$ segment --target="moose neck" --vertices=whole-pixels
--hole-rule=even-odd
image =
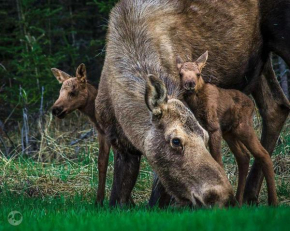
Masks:
[[[184,97],[185,101],[189,106],[191,108],[197,108],[202,105],[206,105],[209,99],[207,94],[208,90],[211,84],[207,83],[205,83],[202,79],[199,86],[197,86],[197,90],[194,93],[190,94],[185,94]]]
[[[85,106],[79,109],[83,114],[85,114],[94,125],[97,126],[97,122],[95,116],[95,100],[97,96],[98,90],[92,85],[88,83],[87,86],[88,94],[87,101]]]

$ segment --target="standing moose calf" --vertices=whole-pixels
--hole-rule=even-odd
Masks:
[[[97,198],[96,203],[102,205],[105,195],[105,187],[106,177],[110,148],[110,144],[108,144],[103,133],[102,133],[98,123],[95,117],[95,99],[98,93],[98,89],[87,81],[86,68],[84,64],[80,64],[76,71],[76,77],[72,77],[68,74],[58,69],[54,68],[51,69],[53,73],[56,78],[62,85],[59,97],[52,107],[52,111],[53,115],[61,119],[62,119],[68,114],[77,109],[87,116],[94,125],[98,131],[99,155],[98,162],[99,182],[98,187]]]
[[[252,120],[254,109],[254,104],[250,98],[241,92],[237,90],[221,89],[212,84],[205,83],[201,75],[201,70],[204,67],[208,57],[208,52],[206,52],[194,62],[183,62],[179,56],[176,61],[181,80],[181,86],[185,91],[184,96],[186,101],[189,102],[189,106],[198,120],[209,133],[209,144],[210,152],[214,159],[222,166],[221,149],[221,141],[222,137],[225,139],[234,155],[238,164],[239,176],[238,186],[236,198],[240,205],[242,204],[247,175],[249,167],[249,156],[246,149],[250,151],[256,160],[261,166],[266,179],[268,191],[268,203],[272,205],[278,205],[277,196],[275,186],[273,165],[269,154],[260,143],[255,133]]]

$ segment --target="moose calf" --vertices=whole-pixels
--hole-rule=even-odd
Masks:
[[[103,205],[103,201],[105,196],[105,186],[107,169],[110,149],[110,145],[107,141],[104,134],[102,134],[100,127],[95,117],[95,99],[99,90],[89,82],[88,82],[86,74],[86,68],[84,64],[80,64],[76,71],[76,77],[72,77],[68,74],[56,68],[51,68],[53,75],[57,78],[58,82],[62,84],[59,97],[52,107],[52,111],[53,115],[61,119],[62,119],[68,114],[77,109],[87,116],[94,125],[98,131],[99,154],[98,161],[99,180],[97,196],[96,204]]]
[[[268,203],[271,205],[278,205],[277,197],[274,178],[273,164],[269,154],[260,143],[255,133],[252,120],[254,109],[254,104],[250,98],[238,90],[226,89],[222,89],[209,83],[205,83],[201,75],[201,70],[204,67],[208,57],[207,51],[194,62],[183,62],[181,58],[177,57],[176,61],[180,76],[182,88],[185,90],[184,95],[184,100],[189,104],[189,108],[193,109],[194,114],[201,124],[209,133],[209,146],[210,152],[214,159],[222,166],[221,149],[221,139],[224,138],[235,156],[238,165],[239,177],[236,198],[240,205],[242,204],[247,174],[248,172],[250,158],[247,151],[248,149],[261,166],[266,179],[268,194]]]

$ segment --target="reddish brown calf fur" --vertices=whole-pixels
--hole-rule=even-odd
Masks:
[[[76,72],[76,77],[73,77],[66,73],[58,69],[54,68],[51,69],[54,75],[59,82],[62,86],[59,97],[52,107],[52,114],[61,119],[65,118],[66,115],[77,109],[87,116],[92,123],[98,131],[99,154],[98,159],[99,185],[98,186],[96,204],[103,205],[103,201],[105,196],[105,186],[109,155],[110,149],[110,145],[107,141],[104,134],[100,131],[100,127],[95,117],[95,109],[94,105],[95,101],[98,91],[98,89],[92,85],[87,81],[86,68],[84,64],[80,64]]]
[[[209,132],[209,144],[210,152],[214,159],[222,166],[221,149],[221,141],[222,137],[225,139],[234,155],[238,164],[239,178],[236,198],[240,205],[243,203],[243,197],[249,165],[250,158],[247,152],[248,149],[261,166],[266,179],[268,191],[268,203],[271,205],[278,205],[274,176],[273,164],[269,154],[260,143],[255,133],[252,120],[254,109],[254,104],[250,98],[241,92],[237,90],[222,89],[208,83],[205,83],[201,75],[201,71],[205,64],[208,57],[208,52],[206,52],[194,62],[183,62],[179,56],[177,59],[177,67],[179,71],[181,79],[181,86],[185,91],[184,96],[187,102],[190,102],[189,108],[191,108],[194,114],[203,127]]]

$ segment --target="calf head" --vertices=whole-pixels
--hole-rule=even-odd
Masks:
[[[178,99],[170,99],[167,95],[167,91],[164,84],[160,79],[153,76],[149,76],[147,82],[145,97],[146,104],[151,113],[151,127],[146,137],[145,144],[145,154],[153,168],[157,173],[166,190],[178,200],[181,204],[191,204],[195,206],[214,206],[216,205],[221,207],[233,202],[234,198],[232,188],[223,169],[217,163],[212,157],[206,148],[206,144],[208,141],[208,134],[199,124],[192,112]]]
[[[80,109],[86,106],[87,101],[88,97],[87,80],[86,73],[86,68],[84,64],[80,64],[76,71],[76,77],[72,77],[66,73],[62,71],[55,68],[51,69],[54,75],[59,82],[62,83],[62,88],[61,86],[59,97],[56,101],[52,107],[52,111],[53,115],[61,119],[71,112],[77,109]]]
[[[182,88],[188,93],[198,92],[203,86],[204,82],[201,76],[201,72],[206,63],[206,62],[208,58],[208,51],[207,51],[202,55],[194,62],[183,62],[183,60],[178,56],[176,60],[177,67],[179,71],[181,83]]]

